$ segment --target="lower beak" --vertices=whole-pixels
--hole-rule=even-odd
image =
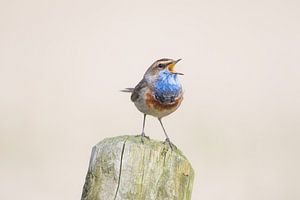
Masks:
[[[167,66],[169,71],[174,74],[183,75],[185,74],[178,72],[177,73],[174,69],[175,65],[182,59],[179,59],[171,63]]]

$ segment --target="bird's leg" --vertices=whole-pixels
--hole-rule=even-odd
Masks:
[[[143,141],[144,138],[150,139],[149,136],[146,136],[144,130],[145,128],[146,114],[144,114],[143,123],[142,133],[139,135],[136,136],[141,136],[141,142],[144,143],[144,139]]]
[[[163,130],[166,137],[165,142],[163,143],[168,143],[171,149],[173,150],[175,149],[172,149],[177,147],[172,143],[171,143],[170,139],[167,134],[162,122],[161,118],[158,118],[159,121]]]
[[[145,132],[144,131],[145,127],[146,115],[145,113],[144,115],[143,122],[143,126],[141,136],[144,137],[145,137]]]

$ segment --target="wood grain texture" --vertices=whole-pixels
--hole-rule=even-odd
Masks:
[[[93,148],[88,171],[82,194],[82,200],[190,200],[191,196],[194,176],[194,172],[189,162],[181,152],[177,149],[172,151],[167,144],[158,141],[145,139],[143,144],[140,137],[130,136],[120,136],[118,137],[105,139],[97,144]]]

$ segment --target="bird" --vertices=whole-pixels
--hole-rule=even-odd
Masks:
[[[175,65],[182,59],[175,60],[167,58],[161,58],[163,59],[156,60],[146,71],[141,81],[133,88],[126,88],[121,92],[127,92],[131,93],[131,100],[139,111],[143,114],[143,120],[142,131],[140,135],[142,142],[144,138],[149,138],[145,133],[145,128],[146,116],[149,115],[157,118],[162,128],[166,138],[164,143],[168,143],[172,150],[174,145],[171,141],[162,122],[162,118],[167,116],[177,110],[183,100],[183,89],[178,77],[178,75],[183,75],[183,73],[177,72],[174,69]]]

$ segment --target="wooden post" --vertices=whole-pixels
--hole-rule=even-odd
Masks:
[[[143,144],[140,137],[130,136],[120,136],[118,137],[105,139],[93,147],[85,183],[83,189],[81,200],[190,200],[191,196],[194,176],[194,172],[189,162],[181,152],[180,150],[176,149],[172,151],[168,145],[158,141],[145,139]]]

